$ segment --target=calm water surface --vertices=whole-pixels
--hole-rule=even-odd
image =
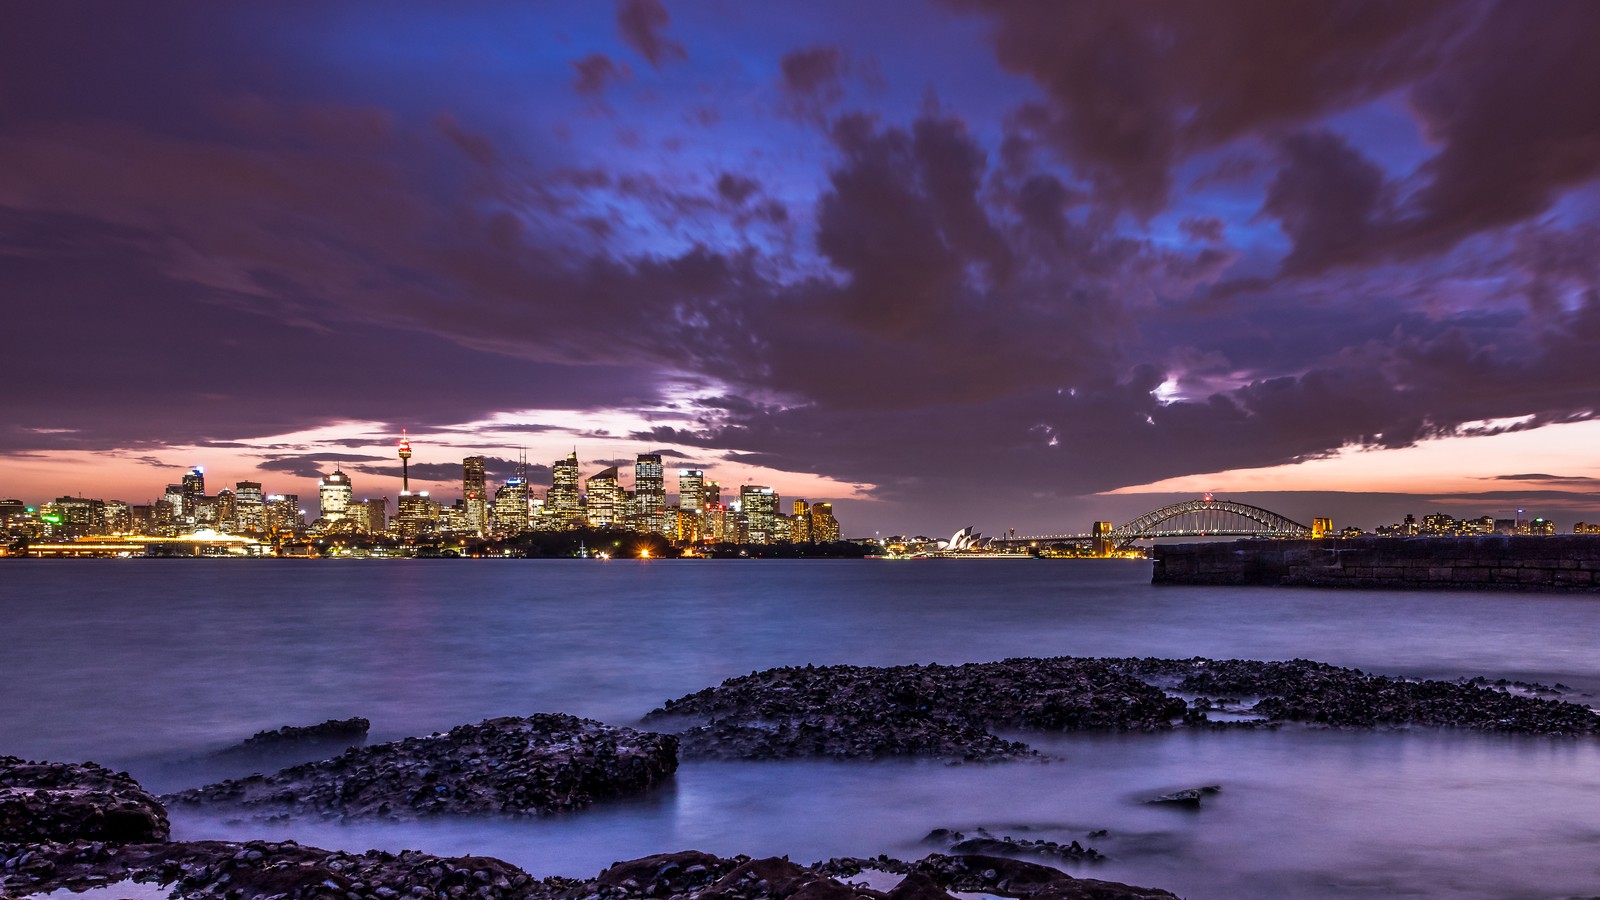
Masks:
[[[420,734],[496,715],[562,711],[627,725],[664,700],[758,669],[782,664],[956,662],[1048,655],[1307,657],[1392,674],[1439,677],[1479,674],[1569,684],[1579,694],[1600,694],[1600,600],[1545,596],[1150,587],[1148,564],[1127,562],[441,561],[12,561],[0,567],[0,754],[109,763],[164,791],[236,774],[193,759],[263,729],[361,714],[373,720],[373,740]],[[183,812],[173,819],[177,838],[291,837],[315,845],[501,856],[537,874],[589,875],[615,860],[682,848],[812,859],[835,855],[922,855],[919,839],[936,826],[1089,842],[1112,858],[1075,873],[1168,888],[1187,897],[1560,897],[1600,893],[1600,742],[1423,731],[1395,734],[1288,732],[1026,737],[1058,759],[1050,764],[947,766],[930,763],[688,763],[665,791],[535,823],[452,820],[427,824],[239,826]],[[1224,791],[1196,815],[1142,805],[1151,793],[1214,782]]]

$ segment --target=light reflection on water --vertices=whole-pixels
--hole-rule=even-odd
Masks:
[[[1127,563],[443,562],[43,562],[0,569],[0,609],[13,635],[0,659],[0,753],[115,763],[162,791],[233,773],[185,760],[265,728],[361,714],[373,719],[375,739],[425,732],[491,716],[557,710],[628,724],[662,700],[756,669],[778,664],[948,662],[1067,654],[1311,658],[1396,674],[1452,677],[1469,674],[1564,682],[1584,692],[1600,691],[1599,602],[1585,598],[1150,587],[1147,566]],[[1089,843],[1113,858],[1078,873],[1164,887],[1189,896],[1559,896],[1600,892],[1600,742],[1429,732],[1396,734],[1290,731],[1025,738],[1062,762],[997,766],[808,763],[684,764],[671,787],[642,799],[531,823],[456,821],[418,825],[230,826],[182,812],[173,818],[178,837],[292,837],[312,845],[498,855],[539,874],[587,875],[618,859],[689,847],[721,853],[786,854],[804,863],[832,855],[923,855],[919,839],[935,826]],[[1167,790],[1216,783],[1224,789],[1195,814],[1140,803]]]

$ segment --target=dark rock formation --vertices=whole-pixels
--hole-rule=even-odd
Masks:
[[[1053,841],[1017,838],[1006,835],[997,836],[980,827],[970,836],[958,831],[942,828],[933,830],[923,841],[941,846],[954,855],[981,855],[1019,857],[1032,857],[1073,861],[1095,861],[1103,859],[1103,855],[1091,847],[1083,847],[1076,839],[1065,845]]]
[[[117,773],[91,762],[83,764],[31,762],[9,756],[0,756],[0,842],[30,843],[80,840],[117,843],[165,840],[170,830],[163,806],[126,773]]]
[[[718,686],[671,701],[648,715],[646,721],[662,722],[678,716],[693,722],[682,734],[686,756],[755,759],[807,756],[866,758],[908,755],[973,760],[1007,760],[1036,755],[1029,747],[994,736],[988,729],[1069,730],[1154,730],[1168,728],[1184,711],[1184,703],[1097,660],[1062,658],[1009,660],[996,663],[875,668],[844,666],[778,668],[731,679]]]
[[[645,717],[650,723],[681,723],[685,755],[702,758],[770,759],[792,757],[866,758],[914,756],[987,761],[1012,760],[1039,755],[1026,745],[996,736],[990,729],[1049,731],[1100,730],[1162,730],[1178,726],[1238,728],[1271,727],[1288,722],[1350,727],[1436,726],[1537,734],[1590,734],[1600,732],[1600,717],[1584,706],[1490,689],[1472,682],[1409,681],[1303,660],[1287,661],[1051,658],[967,664],[873,668],[849,666],[789,667],[756,672],[666,703]],[[1211,721],[1206,712],[1239,697],[1260,698],[1249,708],[1259,721]],[[1164,690],[1199,694],[1193,709]]]
[[[328,818],[375,817],[396,820],[465,813],[529,816],[582,808],[600,799],[641,792],[670,776],[677,767],[677,739],[558,714],[542,714],[525,718],[505,717],[457,727],[446,733],[348,750],[337,758],[294,766],[272,774],[227,781],[166,796],[168,804],[224,803],[252,809],[259,819],[311,814]]]
[[[362,716],[338,720],[331,719],[316,725],[304,726],[284,726],[275,730],[261,731],[237,745],[221,750],[218,755],[275,751],[297,745],[348,745],[363,743],[370,729],[370,721]]]
[[[1201,806],[1203,798],[1220,792],[1220,786],[1209,785],[1196,788],[1184,789],[1160,795],[1145,801],[1154,805],[1165,805],[1194,810],[1198,810]]]
[[[0,889],[7,897],[66,889],[79,890],[127,881],[164,884],[181,900],[396,900],[403,898],[481,898],[485,900],[629,900],[677,898],[700,900],[901,900],[953,900],[946,891],[982,891],[1003,896],[1047,900],[1158,900],[1175,896],[1167,892],[1075,877],[1045,866],[999,857],[952,857],[933,855],[913,864],[890,860],[834,860],[807,868],[784,859],[723,858],[692,851],[663,854],[615,864],[591,879],[550,878],[539,880],[501,860],[479,857],[443,858],[413,851],[350,853],[303,847],[294,842],[204,842],[109,846],[99,843],[45,844],[20,852],[15,845],[0,844]],[[864,866],[902,873],[904,879],[886,894],[848,883]]]
[[[1121,883],[1074,877],[1049,866],[1006,857],[982,855],[951,856],[932,854],[917,862],[905,862],[882,856],[873,859],[838,858],[815,864],[812,869],[836,878],[849,879],[867,868],[912,876],[924,876],[941,890],[951,892],[980,892],[1010,897],[1035,898],[1042,900],[1156,900],[1176,897],[1168,891],[1133,886]]]
[[[1600,734],[1600,716],[1579,704],[1509,693],[1473,682],[1417,681],[1378,675],[1307,660],[1273,661],[1187,659],[1183,660],[1145,659],[1111,660],[1121,671],[1176,690],[1219,696],[1251,695],[1263,698],[1252,708],[1268,722],[1295,722],[1344,727],[1387,727],[1410,726],[1455,727],[1486,731],[1553,735]]]

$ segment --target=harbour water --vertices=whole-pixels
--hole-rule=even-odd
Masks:
[[[243,773],[199,757],[267,728],[359,715],[372,719],[374,742],[492,717],[556,710],[628,725],[663,701],[763,667],[810,663],[947,663],[1052,655],[1311,658],[1388,674],[1448,678],[1474,674],[1568,685],[1574,701],[1600,706],[1600,600],[1570,596],[1152,587],[1146,562],[447,561],[357,562],[223,561],[16,561],[0,568],[0,753],[61,760],[93,760],[127,770],[158,791]],[[1073,873],[1166,888],[1186,897],[1562,897],[1600,893],[1600,741],[1425,731],[1379,733],[1297,730],[1018,737],[1054,756],[1052,763],[948,766],[935,763],[684,763],[671,786],[646,797],[534,822],[451,820],[418,824],[241,824],[185,812],[174,815],[175,838],[289,837],[318,846],[500,856],[538,875],[591,875],[612,861],[683,848],[815,860],[837,855],[921,857],[921,837],[939,827],[1085,842],[1107,854],[1106,862],[1073,866]],[[1207,783],[1223,787],[1198,813],[1144,805],[1146,796]]]

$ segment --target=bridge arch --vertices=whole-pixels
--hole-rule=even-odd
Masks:
[[[1113,529],[1110,536],[1119,548],[1126,548],[1136,540],[1166,537],[1230,536],[1250,536],[1287,538],[1310,537],[1313,529],[1267,509],[1234,501],[1208,498],[1185,501],[1155,510]]]

